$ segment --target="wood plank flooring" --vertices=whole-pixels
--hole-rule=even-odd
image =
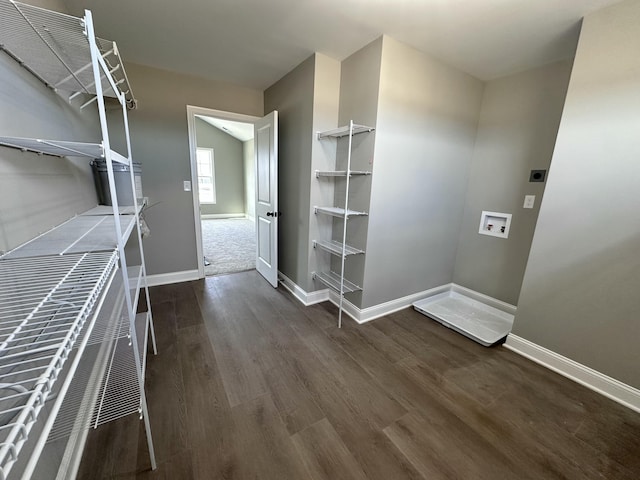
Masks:
[[[151,472],[142,422],[132,415],[90,432],[78,478],[249,479],[356,479],[640,479],[640,415],[500,347],[487,349],[409,309],[360,326],[347,319],[342,329],[336,329],[336,307],[327,303],[305,308],[282,288],[273,289],[253,271],[151,289],[159,355],[148,357],[147,391],[158,469]]]

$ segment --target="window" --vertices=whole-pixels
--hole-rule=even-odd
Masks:
[[[215,183],[215,175],[213,153],[213,149],[207,148],[197,148],[197,165],[198,179],[199,201],[204,204],[216,204]]]

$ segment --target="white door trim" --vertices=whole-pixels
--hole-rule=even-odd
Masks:
[[[189,105],[186,106],[187,115],[190,157],[191,181],[196,240],[196,258],[197,262],[198,278],[204,278],[205,274],[204,269],[203,256],[202,233],[200,218],[196,152],[197,147],[195,121],[196,115],[203,115],[227,120],[254,123],[262,117],[260,117],[218,110]]]

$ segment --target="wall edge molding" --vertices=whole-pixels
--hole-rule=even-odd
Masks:
[[[577,362],[516,335],[509,334],[505,343],[504,347],[567,378],[588,388],[630,409],[640,413],[640,390]]]
[[[183,282],[197,280],[200,278],[197,268],[193,270],[189,270],[150,275],[147,275],[147,286],[150,287]]]
[[[462,294],[480,302],[515,316],[517,310],[516,306],[481,293],[463,286],[453,283],[451,285],[451,291]]]
[[[344,311],[358,323],[361,324],[368,322],[411,306],[415,301],[449,291],[452,284],[447,284],[412,294],[363,309],[359,308],[345,298],[343,302]],[[339,303],[339,297],[335,292],[331,291],[329,300],[337,306]]]
[[[281,272],[278,272],[279,281],[282,286],[287,290],[299,301],[305,306],[309,306],[329,300],[329,290],[327,289],[310,292],[307,292]]]

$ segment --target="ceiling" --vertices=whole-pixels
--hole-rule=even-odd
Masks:
[[[116,40],[126,61],[228,82],[261,90],[265,90],[315,51],[342,60],[384,33],[483,80],[488,80],[572,56],[576,45],[580,19],[586,14],[620,0],[178,0],[63,0],[71,14],[81,16],[84,8],[92,9],[97,35]]]
[[[217,128],[243,142],[254,138],[254,125],[251,123],[240,122],[211,117],[200,115],[194,115],[198,118]]]

